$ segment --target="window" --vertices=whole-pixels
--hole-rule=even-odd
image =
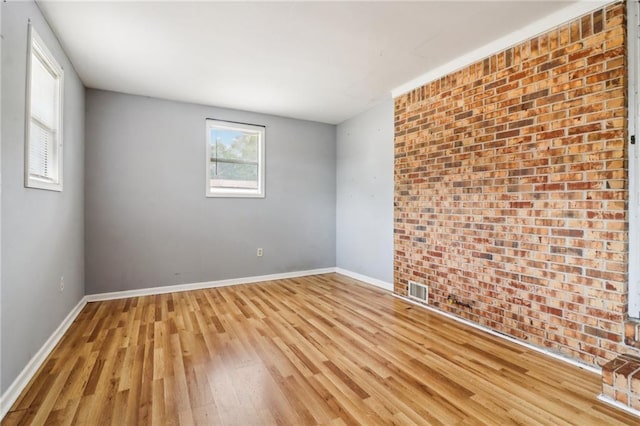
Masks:
[[[63,70],[51,54],[33,27],[29,25],[29,50],[27,68],[26,122],[25,137],[25,187],[62,191],[62,116]]]
[[[262,126],[208,119],[206,123],[207,135],[206,158],[206,195],[210,197],[264,197],[264,160],[265,128]]]

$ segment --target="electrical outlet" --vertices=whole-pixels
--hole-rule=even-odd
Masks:
[[[65,291],[64,290],[64,285],[65,287],[64,281],[64,277],[60,277],[59,290],[61,292]]]
[[[263,249],[261,248],[257,248],[257,255],[258,257],[262,257],[263,255]]]

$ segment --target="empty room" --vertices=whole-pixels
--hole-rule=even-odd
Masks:
[[[640,425],[640,155],[637,141],[640,124],[640,4],[637,0],[443,1],[8,1],[0,3],[0,243],[0,424],[5,425],[511,425]]]

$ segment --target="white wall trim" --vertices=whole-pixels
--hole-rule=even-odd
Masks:
[[[349,277],[372,285],[391,292],[393,291],[393,284],[385,281],[374,278],[341,268],[335,267],[335,272]]]
[[[627,135],[629,139],[634,136],[637,142],[633,144],[628,140],[628,183],[629,187],[628,214],[629,233],[628,238],[629,243],[628,254],[628,259],[638,259],[640,255],[640,151],[638,145],[640,141],[640,135],[637,131],[640,127],[640,97],[638,93],[639,80],[638,73],[640,62],[640,43],[639,39],[640,33],[639,27],[640,23],[640,7],[637,1],[627,0],[627,35],[628,45],[627,49],[628,59],[628,130]],[[633,318],[640,318],[640,263],[632,261],[628,261],[628,281],[629,295],[628,308],[629,316]]]
[[[71,311],[38,351],[34,355],[13,382],[0,397],[0,421],[4,417],[41,366],[58,343],[87,303],[87,299],[85,295]]]
[[[633,415],[640,417],[640,411],[619,402],[608,397],[603,394],[601,394],[596,398],[599,400],[605,403],[627,412]]]
[[[592,366],[581,362],[571,358],[566,357],[539,347],[530,344],[504,334],[500,333],[489,328],[476,323],[424,304],[418,303],[400,295],[393,293],[393,296],[412,304],[428,310],[472,327],[483,331],[495,336],[502,338],[511,342],[556,359],[588,371],[601,375],[602,371],[600,367]]]
[[[612,0],[581,0],[566,7],[505,36],[487,44],[473,51],[458,57],[392,90],[391,93],[394,98],[467,66],[478,61],[538,35],[601,7],[612,2]]]
[[[204,282],[172,285],[132,290],[121,291],[89,295],[85,296],[88,302],[101,301],[143,296],[156,295],[161,294],[220,287],[229,286],[292,278],[331,273],[335,272],[335,267],[301,271],[266,275]]]

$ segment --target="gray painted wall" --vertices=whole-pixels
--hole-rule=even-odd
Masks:
[[[337,126],[337,189],[336,228],[336,266],[341,268],[389,283],[393,283],[393,227],[394,165],[394,100],[389,100]]]
[[[1,355],[2,360],[0,389],[3,393],[82,297],[84,293],[84,218],[83,207],[84,181],[84,87],[34,2],[2,2],[2,9],[2,125],[2,172],[1,257],[2,268]],[[29,17],[49,49],[64,69],[64,193],[23,188],[27,35]],[[59,292],[59,280],[63,275],[65,283],[65,292]]]
[[[335,126],[272,116],[88,89],[86,124],[86,289],[88,294],[288,272],[335,266],[335,208],[336,186],[335,163]],[[206,198],[204,185],[205,167],[205,121],[207,117],[266,125],[266,199]],[[256,257],[257,247],[264,248],[264,257]]]

